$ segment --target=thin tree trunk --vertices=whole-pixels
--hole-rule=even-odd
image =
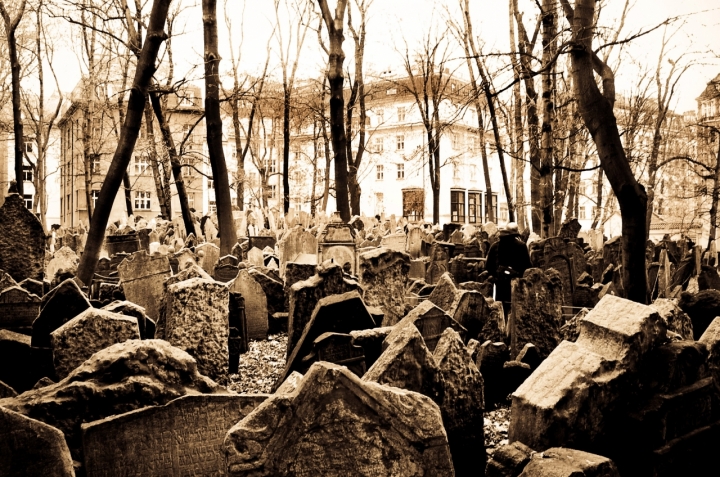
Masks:
[[[715,238],[717,234],[717,218],[718,204],[720,201],[720,147],[719,145],[713,173],[713,186],[711,198],[711,206],[709,212],[709,219],[710,225],[707,249],[709,249],[711,243]]]
[[[163,179],[160,172],[159,160],[154,136],[151,105],[146,102],[145,113],[145,123],[149,154],[149,159],[162,216],[166,220],[172,220],[170,212],[169,205],[166,201],[167,198],[164,190]]]
[[[128,172],[126,169],[123,174],[123,180],[122,178],[125,199],[126,211],[127,216],[129,217],[133,215],[133,205],[131,191],[131,183]]]
[[[360,205],[361,201],[361,187],[357,175],[362,161],[366,146],[366,112],[365,89],[363,68],[366,31],[366,5],[364,0],[356,3],[360,13],[359,33],[353,28],[351,16],[351,9],[348,9],[348,27],[353,35],[355,50],[355,64],[354,81],[350,99],[348,100],[347,111],[348,116],[347,120],[348,128],[351,129],[352,115],[355,104],[359,105],[358,132],[358,148],[353,158],[351,146],[352,136],[348,142],[348,185],[351,211],[353,215],[361,215]]]
[[[154,0],[150,16],[146,40],[139,58],[128,103],[128,109],[115,153],[100,191],[97,207],[92,217],[86,245],[79,264],[77,277],[81,282],[89,285],[95,270],[112,206],[123,176],[129,164],[140,129],[145,106],[148,87],[155,70],[155,63],[159,49],[166,36],[163,30],[171,0]]]
[[[326,0],[318,0],[321,9],[324,22],[329,34],[330,44],[327,76],[330,89],[330,105],[331,133],[334,155],[336,206],[342,220],[347,223],[351,219],[348,192],[348,166],[346,146],[347,139],[345,134],[343,85],[344,81],[343,64],[345,57],[342,47],[344,18],[347,0],[337,0],[334,19],[331,13]]]
[[[203,19],[205,72],[205,107],[207,138],[209,158],[213,175],[219,228],[220,244],[220,256],[228,255],[237,241],[229,187],[229,182],[222,144],[222,121],[220,112],[219,91],[220,84],[219,77],[219,69],[220,59],[218,48],[216,0],[202,0]]]
[[[542,62],[544,69],[542,75],[542,108],[543,112],[541,125],[540,178],[542,217],[542,237],[550,237],[555,235],[553,215],[553,170],[555,161],[553,143],[553,125],[555,118],[554,96],[555,92],[553,79],[555,71],[555,65],[549,65],[554,59],[556,47],[557,19],[557,3],[553,0],[542,0]]]
[[[513,76],[514,80],[513,91],[513,129],[515,142],[514,159],[515,168],[514,169],[516,216],[516,220],[520,230],[524,230],[528,227],[526,213],[524,182],[525,168],[522,114],[522,103],[520,85],[520,66],[517,55],[516,46],[514,12],[513,0],[509,0],[509,24],[510,44],[512,49],[511,56],[511,62],[513,66]]]
[[[23,173],[23,158],[24,138],[22,117],[22,113],[20,81],[21,68],[17,51],[16,30],[21,20],[25,10],[26,0],[22,0],[17,9],[17,15],[11,19],[6,9],[4,1],[0,1],[0,14],[3,18],[5,27],[6,38],[8,46],[8,59],[10,64],[11,72],[12,103],[13,115],[14,147],[14,167],[17,191],[22,198],[24,194]]]

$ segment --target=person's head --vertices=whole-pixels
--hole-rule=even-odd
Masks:
[[[518,236],[519,234],[519,228],[517,223],[515,222],[509,222],[506,226],[499,231],[499,235],[502,236]]]

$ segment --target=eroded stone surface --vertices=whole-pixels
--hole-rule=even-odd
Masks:
[[[50,348],[50,333],[79,314],[91,306],[89,302],[75,281],[71,279],[67,279],[43,297],[42,306],[40,313],[33,323],[32,328],[32,347]]]
[[[45,231],[39,220],[26,206],[24,199],[14,192],[7,196],[0,210],[0,268],[9,274],[17,282],[30,278],[42,281],[44,276],[45,244]]]
[[[126,298],[130,301],[143,307],[148,316],[156,322],[159,318],[159,306],[163,297],[163,283],[172,273],[168,257],[164,255],[149,255],[144,250],[132,254],[118,265],[118,273]]]
[[[245,313],[247,324],[248,339],[262,340],[267,339],[268,329],[268,313],[267,298],[262,286],[250,275],[246,269],[239,270],[237,277],[227,284],[230,292],[236,292],[241,294],[244,299]]]
[[[419,394],[360,380],[346,369],[321,361],[312,366],[298,387],[293,392],[275,394],[230,430],[224,444],[230,476],[320,475],[363,475],[410,477],[430,476],[453,476],[453,468],[439,409],[430,399]]]
[[[133,339],[140,339],[139,330],[136,318],[93,308],[89,308],[51,333],[51,345],[53,352],[53,361],[56,375],[60,380],[95,353],[114,344]]]
[[[0,406],[0,475],[7,477],[74,477],[75,473],[73,468],[72,459],[63,435],[58,429],[41,422]]]
[[[684,339],[689,340],[693,340],[693,326],[690,318],[678,305],[678,299],[670,299],[660,298],[654,301],[650,306],[659,312],[661,318],[665,321],[668,330],[677,333]]]
[[[52,258],[47,265],[45,275],[47,280],[52,282],[58,272],[69,273],[74,276],[77,272],[77,268],[79,263],[79,256],[71,249],[69,247],[63,246],[53,254]]]
[[[612,460],[599,455],[568,448],[557,447],[548,449],[541,453],[535,453],[519,477],[620,477],[620,474]]]
[[[384,248],[379,248],[359,255],[359,279],[365,291],[364,298],[368,306],[376,306],[382,309],[385,313],[383,325],[388,326],[396,323],[405,315],[404,293],[410,267],[410,256],[402,251],[395,251]],[[403,234],[402,243],[403,250],[405,239]]]

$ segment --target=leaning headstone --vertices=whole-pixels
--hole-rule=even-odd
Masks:
[[[414,325],[403,326],[399,331],[393,331],[386,339],[387,347],[378,359],[363,377],[363,381],[370,382],[375,382],[416,392],[429,397],[437,403],[442,403],[444,394],[444,378],[422,336]]]
[[[477,475],[477,469],[485,467],[484,450],[483,413],[484,407],[483,378],[466,349],[458,333],[448,327],[443,333],[434,352],[433,356],[444,379],[444,396],[441,406],[444,426],[446,430],[456,476],[470,476]]]
[[[228,287],[229,291],[239,293],[243,296],[247,326],[247,336],[249,339],[262,340],[267,339],[268,331],[268,318],[267,297],[261,285],[249,274],[247,270],[241,269],[232,281],[228,283]]]
[[[362,347],[353,344],[353,337],[349,334],[327,332],[322,334],[313,341],[313,352],[314,356],[317,361],[324,361],[346,367],[358,377],[362,377],[366,371],[366,367],[364,351]]]
[[[40,310],[41,299],[36,295],[18,286],[15,286],[3,289],[0,293],[0,329],[12,329],[29,331]]]
[[[228,288],[223,284],[200,278],[194,278],[167,286],[167,297],[165,329],[165,338],[170,344],[186,351],[196,359],[198,371],[221,383],[226,381],[228,372],[229,302]]]
[[[135,475],[146,475],[171,477],[181,475],[209,476],[214,475],[226,475],[226,465],[222,445],[227,431],[268,398],[266,394],[244,395],[214,395],[202,394],[181,396],[162,406],[153,406],[91,422],[82,425],[85,470],[88,477],[101,476],[109,477]]]
[[[424,475],[449,476],[453,474],[451,458],[438,407],[429,399],[416,393],[362,381],[345,368],[319,361],[313,365],[297,387],[291,391],[275,394],[231,429],[226,436],[224,447],[230,477],[246,475],[250,472],[260,475],[391,475],[401,477]]]
[[[136,318],[138,323],[140,339],[153,339],[155,336],[156,325],[154,321],[147,316],[144,308],[136,304],[126,300],[115,300],[102,308],[103,310],[122,315]]]
[[[0,268],[9,274],[17,282],[30,278],[37,280],[43,280],[44,275],[45,245],[45,232],[43,226],[35,215],[26,207],[24,199],[16,193],[12,193],[5,197],[5,202],[0,208]]]
[[[54,253],[52,258],[46,267],[45,276],[49,281],[53,281],[58,272],[68,272],[74,275],[76,274],[80,258],[73,250],[67,247],[62,247]]]
[[[365,291],[364,300],[370,306],[376,306],[382,309],[385,314],[383,325],[388,326],[397,323],[405,314],[404,293],[410,266],[410,258],[407,253],[380,248],[359,255],[359,274],[360,282]]]
[[[134,339],[140,339],[138,324],[136,318],[93,308],[89,308],[51,333],[51,342],[56,376],[61,380],[95,353],[114,344]]]
[[[476,291],[464,290],[458,290],[455,300],[447,312],[453,319],[467,330],[467,339],[475,339],[481,343],[490,340],[494,342],[501,341],[505,338],[506,326],[503,307],[501,302],[497,302],[491,298],[487,297]]]
[[[295,283],[306,280],[314,275],[316,271],[316,264],[306,264],[294,262],[287,262],[285,265],[284,284],[285,308],[289,310],[289,290]]]
[[[197,255],[187,248],[183,248],[172,255],[172,260],[176,262],[177,271],[181,271],[187,268],[192,265],[198,265]]]
[[[38,296],[38,297],[42,297],[45,293],[45,284],[40,281],[27,278],[19,283],[18,285],[29,292]]]
[[[382,347],[386,347],[394,340],[395,336],[401,333],[404,328],[413,325],[420,333],[428,349],[433,352],[440,337],[447,327],[453,328],[463,336],[465,336],[467,331],[441,309],[428,300],[425,300],[409,312],[394,328],[394,329],[385,341]]]
[[[83,311],[91,307],[90,303],[77,284],[73,279],[67,279],[51,291],[43,298],[41,311],[32,324],[32,346],[38,348],[50,348],[50,333],[72,319]]]
[[[220,257],[220,248],[211,243],[205,243],[196,247],[196,253],[199,258],[199,264],[207,273],[212,275]]]
[[[150,318],[157,322],[159,315],[159,305],[163,297],[163,282],[172,275],[168,257],[160,255],[148,255],[144,250],[133,254],[118,265],[118,273],[126,298],[130,301],[143,307]]]
[[[525,271],[523,277],[512,281],[512,312],[510,318],[510,333],[511,337],[510,354],[511,359],[515,359],[526,343],[532,343],[537,347],[541,357],[545,359],[560,342],[560,329],[563,324],[562,312],[563,294],[562,283],[558,273],[550,271],[546,273],[536,268],[532,268]]]
[[[8,477],[75,477],[72,458],[62,432],[53,427],[0,406],[0,475]]]

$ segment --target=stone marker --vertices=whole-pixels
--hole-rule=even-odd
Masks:
[[[407,253],[381,248],[359,255],[359,280],[365,291],[363,296],[366,303],[370,306],[376,306],[382,309],[385,315],[383,326],[389,326],[397,323],[405,315],[405,305],[404,300],[405,290],[410,264],[410,258]]]
[[[4,271],[0,269],[0,291],[13,286],[17,286],[19,285],[9,274]]]
[[[247,256],[247,260],[250,265],[257,266],[264,266],[264,260],[262,250],[254,247],[248,251]]]
[[[46,268],[45,276],[47,280],[52,282],[58,272],[69,272],[74,276],[77,272],[78,265],[80,260],[77,254],[73,250],[68,247],[62,247],[54,253]]]
[[[260,340],[267,339],[268,331],[268,315],[267,298],[265,292],[260,284],[250,275],[246,269],[243,269],[238,272],[237,277],[227,284],[230,292],[240,293],[244,299],[244,303],[247,326],[247,338],[251,339]]]
[[[448,315],[428,300],[425,300],[412,310],[395,326],[393,331],[388,337],[383,345],[385,349],[393,339],[395,335],[399,334],[404,327],[412,325],[419,331],[428,349],[433,352],[440,337],[446,328],[450,327],[456,330],[463,336],[467,333],[467,330],[456,322]]]
[[[156,324],[145,314],[145,310],[140,306],[127,300],[123,301],[116,300],[103,307],[102,309],[110,312],[136,318],[137,320],[140,334],[140,339],[153,339],[155,336]]]
[[[196,359],[199,372],[221,383],[226,381],[228,372],[229,302],[228,288],[223,284],[200,278],[193,278],[167,286],[167,303],[166,307],[165,338],[169,343],[187,352]]]
[[[447,312],[453,319],[467,330],[466,339],[475,339],[481,343],[490,340],[494,342],[501,341],[505,338],[506,326],[502,303],[485,296],[480,292],[467,290],[458,290],[455,300]]]
[[[63,435],[58,429],[8,409],[0,407],[0,475],[7,477],[75,477],[72,459]]]
[[[171,401],[163,406],[153,406],[110,417],[82,425],[85,468],[88,477],[101,476],[105,477],[139,475],[172,477],[182,475],[205,476],[226,475],[226,466],[222,445],[226,434],[229,429],[267,399],[268,395],[256,394],[252,395],[187,395]]]
[[[14,398],[0,399],[0,406],[38,419],[59,429],[65,434],[66,440],[75,460],[82,461],[81,444],[81,424],[151,405],[161,405],[186,394],[227,394],[227,391],[205,376],[198,373],[196,362],[190,355],[162,340],[129,340],[104,349],[95,354],[60,382],[26,392]]]
[[[16,392],[23,392],[32,387],[36,379],[35,374],[32,369],[31,352],[30,347],[31,339],[28,335],[13,332],[8,330],[0,329],[0,369],[0,380],[13,388]]]
[[[25,329],[29,330],[40,311],[41,298],[18,286],[14,286],[3,289],[0,293],[0,328],[11,329]]]
[[[220,256],[220,248],[211,243],[205,243],[196,247],[196,254],[199,258],[198,264],[209,274],[213,274],[215,267],[219,260]]]
[[[26,206],[24,199],[14,192],[5,197],[5,202],[0,208],[0,268],[9,274],[17,282],[30,278],[42,281],[44,276],[45,244],[45,232],[43,226],[38,219]]]
[[[558,477],[620,477],[620,474],[612,460],[599,455],[563,447],[557,447],[548,449],[539,454],[535,454],[524,468],[519,477],[549,476]]]
[[[484,408],[483,379],[461,339],[459,334],[448,327],[441,336],[433,355],[444,381],[444,398],[441,405],[444,426],[447,432],[456,477],[477,475],[477,468],[485,468],[484,449],[483,412]]]
[[[510,358],[514,360],[527,342],[533,343],[537,348],[542,359],[546,358],[560,342],[560,329],[563,324],[562,313],[563,296],[562,283],[558,272],[548,271],[547,273],[537,268],[531,268],[526,270],[523,277],[512,281],[512,312],[509,322],[511,339],[510,350]]]
[[[381,238],[381,247],[389,249],[393,251],[400,252],[406,252],[406,242],[407,238],[404,233],[392,233]]]
[[[156,322],[159,317],[159,306],[163,297],[163,282],[172,274],[168,258],[161,255],[148,255],[144,250],[133,254],[118,265],[118,274],[127,300],[142,306],[148,316]]]
[[[183,248],[172,255],[172,259],[177,262],[177,271],[181,271],[187,268],[192,265],[199,265],[198,262],[197,255],[187,248]]]
[[[43,297],[41,310],[39,314],[32,324],[32,346],[38,348],[50,348],[50,333],[79,314],[83,311],[91,307],[89,302],[86,297],[73,279],[67,279],[60,284]]]
[[[360,380],[345,368],[319,361],[313,365],[297,388],[289,392],[275,394],[229,431],[224,444],[230,476],[252,475],[369,475],[406,477],[422,475],[444,477],[453,475],[451,459],[438,407],[429,399],[419,394]]]
[[[350,334],[334,333],[322,333],[313,343],[313,349],[315,357],[317,361],[324,361],[347,367],[352,372],[357,376],[362,377],[366,370],[365,356],[363,348],[352,343],[353,338]]]
[[[679,334],[684,340],[693,340],[693,326],[690,318],[677,304],[678,300],[672,299],[659,298],[653,302],[650,306],[659,312],[661,317],[665,322],[668,330]]]
[[[420,393],[431,398],[437,403],[442,403],[444,394],[444,379],[435,361],[422,336],[414,325],[410,324],[392,332],[386,339],[387,347],[370,369],[363,375],[363,381],[375,382]]]
[[[424,237],[424,233],[420,227],[412,227],[408,232],[407,236],[406,249],[411,258],[416,259],[421,256],[421,247],[422,241]]]
[[[61,380],[96,352],[115,344],[134,339],[140,339],[137,318],[127,316],[107,311],[91,308],[86,310],[51,333],[51,344],[56,375]]]
[[[300,255],[316,255],[318,251],[318,243],[317,239],[313,234],[302,229],[302,227],[294,227],[287,233],[279,243],[280,273],[281,277],[285,275],[286,262],[296,262]]]

